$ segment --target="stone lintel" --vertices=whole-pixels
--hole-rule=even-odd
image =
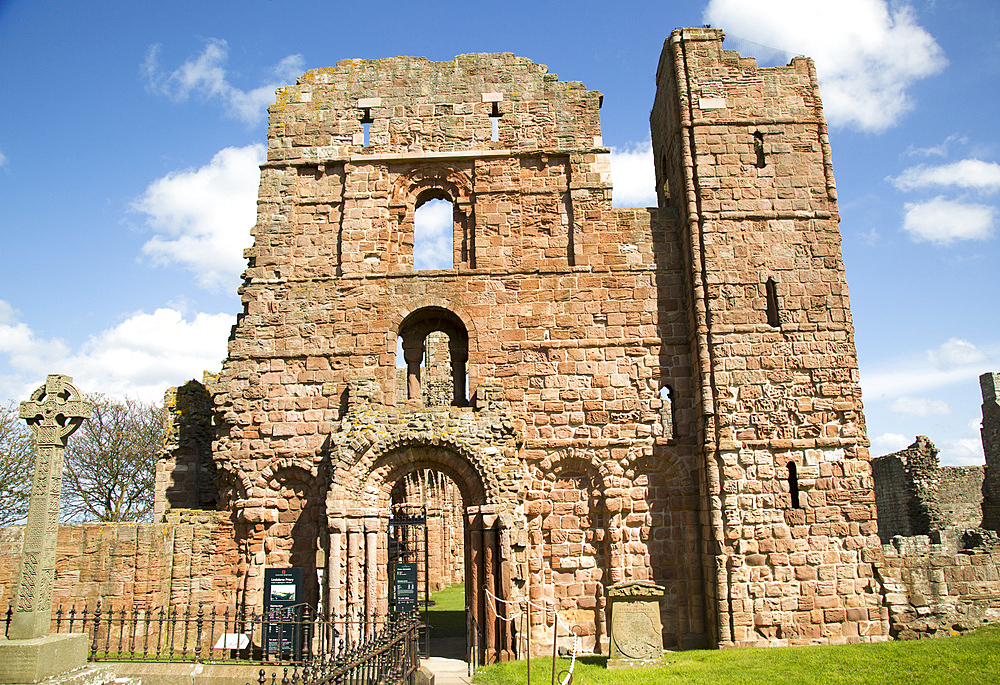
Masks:
[[[74,633],[70,634],[56,634],[43,637],[20,640],[10,640],[0,636],[0,683],[10,684],[33,683],[86,666],[89,643],[89,635]]]

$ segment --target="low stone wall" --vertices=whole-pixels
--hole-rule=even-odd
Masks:
[[[889,611],[890,635],[902,639],[944,636],[972,630],[984,624],[1000,621],[1000,540],[984,531],[969,531],[962,535],[956,531],[954,535],[895,537],[891,543],[883,546],[883,562],[876,565],[876,572],[882,581],[885,603]]]
[[[167,523],[158,524],[138,523],[60,525],[53,601],[55,605],[74,602],[81,607],[85,602],[92,607],[98,597],[107,607],[107,602],[155,607],[200,602],[232,605],[235,601],[237,579],[232,570],[237,567],[238,553],[228,512],[173,510]],[[12,601],[18,572],[23,526],[0,528],[0,611],[4,611]]]

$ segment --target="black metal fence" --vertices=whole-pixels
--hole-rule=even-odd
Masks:
[[[294,664],[291,672],[285,667],[280,681],[274,671],[268,679],[265,668],[260,669],[257,685],[402,685],[410,682],[419,665],[419,617],[413,613],[398,617],[384,626],[374,635],[351,648],[339,643],[332,652],[324,653],[303,661],[300,672],[299,664]]]
[[[214,663],[253,662],[271,665],[297,665],[341,658],[358,651],[371,650],[377,641],[387,639],[387,629],[399,630],[402,625],[411,626],[415,641],[419,622],[413,617],[366,616],[363,611],[340,614],[320,614],[306,604],[266,614],[204,604],[149,608],[126,605],[103,604],[99,601],[91,606],[59,605],[53,613],[51,631],[55,633],[86,633],[90,639],[89,661],[146,661]],[[13,609],[9,607],[4,614],[4,636],[10,624]]]

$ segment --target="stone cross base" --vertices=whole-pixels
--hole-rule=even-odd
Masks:
[[[85,634],[74,634],[57,634],[27,639],[9,640],[0,636],[0,683],[15,685],[37,683],[47,678],[86,666],[90,638]]]

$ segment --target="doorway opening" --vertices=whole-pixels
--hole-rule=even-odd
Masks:
[[[407,609],[406,598],[401,597],[412,577],[415,582],[416,606],[424,618],[426,629],[421,646],[426,655],[466,660],[467,654],[465,519],[465,503],[461,492],[453,480],[444,472],[430,468],[421,468],[400,478],[392,488],[388,542],[390,606],[400,609]]]

